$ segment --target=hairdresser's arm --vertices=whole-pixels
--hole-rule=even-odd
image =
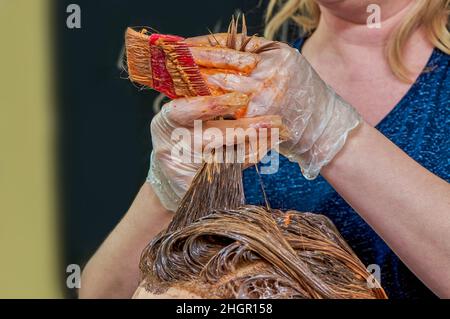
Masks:
[[[129,210],[120,222],[89,261],[83,271],[79,298],[131,298],[139,283],[139,266],[140,255],[142,251],[152,238],[169,224],[173,214],[162,207],[158,199],[148,183],[144,183]]]
[[[341,195],[376,231],[419,278],[440,297],[450,298],[450,185],[424,168],[412,159],[375,129],[364,123],[354,131],[343,148],[328,166],[322,168],[322,174]]]

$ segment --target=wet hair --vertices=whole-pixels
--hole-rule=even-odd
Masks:
[[[168,228],[151,241],[142,253],[140,267],[146,290],[154,294],[162,294],[170,288],[178,288],[204,298],[387,298],[382,288],[368,288],[369,273],[329,219],[323,215],[293,211],[284,212],[266,207],[244,205],[241,164],[204,164],[198,172]]]

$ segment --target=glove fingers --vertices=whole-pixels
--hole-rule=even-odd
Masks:
[[[248,138],[257,136],[259,132],[263,130],[270,133],[275,129],[281,136],[285,136],[283,123],[280,116],[274,115],[267,115],[251,118],[242,118],[235,120],[213,120],[205,122],[203,126],[204,131],[203,133],[204,143],[211,143],[212,137],[218,142],[213,145],[232,145],[242,143]]]
[[[249,98],[247,95],[237,92],[230,93],[216,96],[207,96],[176,99],[163,106],[163,113],[169,121],[175,124],[188,127],[193,126],[195,120],[201,120],[203,121],[213,119],[219,116],[233,115],[238,110],[244,107],[248,104]]]
[[[222,156],[219,152],[223,151],[222,146],[225,146],[226,153],[225,160],[232,162],[245,163],[246,165],[259,162],[269,150],[277,146],[280,142],[280,133],[284,130],[279,116],[268,115],[254,118],[243,118],[236,120],[221,120],[209,121],[205,123],[203,135],[204,155],[206,161],[212,156]]]
[[[243,52],[227,48],[204,46],[199,46],[197,47],[191,47],[190,50],[195,61],[200,67],[227,69],[245,73],[250,73],[256,66],[259,60],[259,55],[248,52]]]
[[[214,89],[218,88],[227,91],[239,92],[248,94],[259,91],[262,83],[252,78],[240,75],[235,74],[219,73],[214,74],[202,74],[208,85]]]

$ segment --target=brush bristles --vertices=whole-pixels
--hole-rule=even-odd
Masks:
[[[127,65],[129,76],[131,81],[150,87],[153,87],[151,64],[151,56],[149,42],[149,36],[143,33],[135,31],[131,28],[127,28],[125,36]]]
[[[152,61],[152,52],[155,53],[149,43],[149,36],[145,33],[128,28],[125,36],[127,65],[130,80],[139,84],[162,91],[171,98],[193,96],[210,95],[210,91],[206,85],[197,65],[196,65],[186,44],[182,42],[165,41],[162,37],[158,42],[166,57],[166,61]],[[152,70],[152,63],[162,63],[170,75],[171,79],[164,80],[159,78],[153,78],[154,76],[161,77],[162,75],[160,71],[153,70],[158,74],[153,74]],[[169,85],[174,87],[161,90],[161,84],[165,84]]]
[[[175,91],[178,96],[201,96],[212,95],[202,76],[197,65],[194,60],[188,46],[182,42],[177,42],[175,43],[167,41],[163,41],[164,45],[162,47],[166,55],[167,59],[166,63],[167,69],[171,76],[174,84]]]

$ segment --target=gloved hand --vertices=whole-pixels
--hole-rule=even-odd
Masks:
[[[251,118],[243,118],[236,120],[211,120],[220,116],[230,115],[248,104],[248,96],[241,93],[235,92],[222,95],[186,98],[173,100],[163,106],[161,111],[154,117],[151,123],[151,132],[153,147],[149,172],[147,180],[165,208],[172,211],[176,210],[182,197],[186,192],[194,176],[204,159],[203,147],[208,146],[216,147],[228,144],[226,140],[220,141],[220,145],[215,144],[214,140],[210,140],[202,133],[209,128],[219,129],[222,136],[226,136],[226,128],[233,128],[237,127],[245,129],[251,127],[256,129],[261,128],[281,127],[281,120],[279,116],[263,116]],[[203,125],[203,131],[194,130],[194,120],[205,121]],[[266,154],[258,149],[254,149],[259,159]],[[198,149],[194,146],[194,141],[201,144]],[[235,145],[233,138],[230,145]]]
[[[209,121],[209,127],[215,127],[225,132],[225,127],[239,127],[245,129],[249,127],[281,127],[279,118],[268,115],[279,115],[290,133],[289,139],[280,144],[280,152],[291,160],[299,163],[302,172],[307,179],[314,179],[319,173],[322,167],[331,161],[343,146],[350,131],[362,121],[359,114],[324,83],[302,55],[297,50],[279,42],[277,49],[261,52],[257,58],[249,53],[232,50],[211,50],[211,43],[217,41],[225,46],[226,34],[215,34],[212,41],[209,35],[185,40],[192,46],[198,46],[192,51],[197,64],[208,69],[202,69],[202,73],[213,92],[236,92],[223,95],[182,99],[174,100],[163,106],[162,111],[154,117],[151,127],[153,149],[149,174],[147,179],[165,207],[170,210],[176,210],[180,199],[184,195],[201,163],[202,154],[197,154],[192,147],[192,141],[172,141],[172,134],[177,128],[184,127],[193,135],[192,125],[195,119],[210,120],[219,116],[231,114],[248,104],[246,118],[230,121]],[[191,149],[191,161],[187,162],[176,158],[172,151],[177,148]],[[249,52],[262,47],[271,42],[262,38],[253,38],[246,47]],[[257,67],[248,75],[249,65]],[[264,156],[262,151],[257,158]],[[227,67],[234,72],[226,71]],[[275,145],[272,140],[269,145]]]
[[[361,122],[361,118],[357,111],[341,98],[325,83],[321,79],[308,62],[297,50],[283,43],[279,43],[279,48],[259,53],[259,61],[255,69],[248,76],[236,74],[223,73],[203,74],[209,85],[230,92],[241,92],[250,95],[250,100],[246,117],[251,117],[270,114],[281,115],[283,122],[290,132],[290,138],[280,145],[280,153],[292,161],[298,162],[305,179],[315,179],[323,166],[330,162],[343,146],[350,131],[356,127]],[[216,34],[205,36],[187,39],[190,45],[207,46],[216,41],[225,46],[227,34]],[[270,41],[254,37],[245,49],[249,51],[266,46]],[[242,52],[234,51],[229,53],[228,59],[234,61],[244,60]]]

